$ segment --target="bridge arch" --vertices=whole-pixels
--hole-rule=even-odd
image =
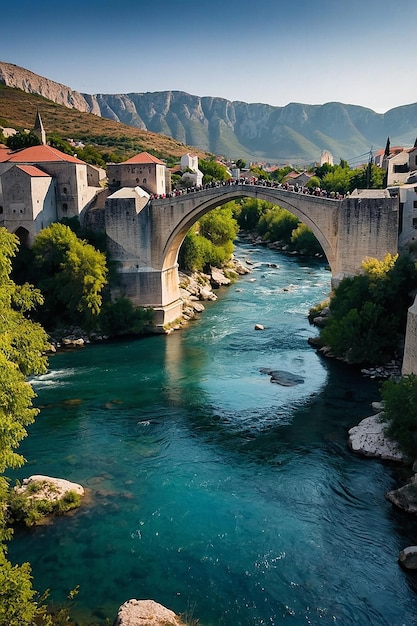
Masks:
[[[362,261],[367,256],[381,259],[388,253],[396,254],[398,247],[398,199],[391,198],[387,190],[377,191],[361,190],[342,200],[336,200],[289,191],[281,188],[240,183],[236,185],[223,185],[178,196],[151,200],[145,206],[136,193],[111,195],[106,201],[105,212],[105,228],[113,258],[119,262],[119,292],[130,299],[134,304],[155,309],[155,326],[165,326],[181,316],[182,303],[180,298],[177,261],[179,249],[188,231],[198,219],[216,207],[243,197],[250,197],[269,202],[287,209],[310,228],[320,243],[327,258],[332,274],[332,281],[336,282],[341,276],[354,274],[360,271]]]
[[[264,188],[256,185],[244,185],[238,187],[244,187],[235,190],[233,185],[222,188],[224,192],[214,198],[207,198],[197,204],[190,212],[183,216],[169,236],[164,247],[162,270],[173,266],[177,261],[180,247],[189,229],[203,216],[215,208],[232,201],[247,197],[263,200],[286,209],[293,214],[310,228],[322,247],[331,269],[336,259],[336,251],[320,224],[313,220],[306,212],[305,207],[298,206],[304,202],[295,202],[294,193],[288,191],[289,197],[277,199],[275,194],[268,193],[268,187]],[[311,202],[315,196],[307,196]]]

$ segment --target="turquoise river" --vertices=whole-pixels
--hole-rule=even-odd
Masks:
[[[410,626],[417,623],[417,578],[398,567],[398,551],[415,542],[413,521],[386,502],[385,493],[405,480],[403,468],[356,456],[347,447],[347,430],[371,413],[370,403],[379,398],[378,384],[345,365],[321,358],[306,340],[318,331],[307,322],[308,309],[328,296],[331,276],[322,262],[304,260],[240,242],[235,256],[251,263],[252,273],[219,292],[219,300],[208,305],[199,319],[171,335],[97,344],[51,357],[49,373],[32,380],[41,412],[20,448],[28,461],[13,477],[40,473],[80,482],[88,491],[82,508],[47,525],[16,532],[8,553],[13,562],[31,561],[36,589],[51,589],[51,599],[61,603],[71,589],[80,585],[73,615],[85,624],[112,623],[119,606],[129,598],[152,599],[207,626],[313,625]],[[304,379],[294,387],[273,384],[261,368],[284,370]],[[264,331],[253,330],[256,322],[266,326]]]

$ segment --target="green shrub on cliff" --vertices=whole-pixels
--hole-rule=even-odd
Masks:
[[[417,459],[417,377],[414,373],[402,377],[400,381],[388,380],[383,383],[381,389],[381,395],[384,405],[383,419],[387,422],[386,432],[389,437],[398,442],[400,449],[412,459]]]
[[[351,363],[381,364],[391,359],[398,353],[399,343],[405,332],[407,310],[413,301],[409,294],[417,285],[417,265],[408,257],[393,256],[388,254],[381,262],[376,259],[367,259],[362,265],[362,274],[354,277],[345,278],[335,290],[330,302],[330,314],[327,325],[321,330],[320,339],[323,344],[330,346],[335,355]]]

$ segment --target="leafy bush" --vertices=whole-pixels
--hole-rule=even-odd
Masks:
[[[417,283],[417,269],[414,263],[408,258],[387,255],[381,262],[376,259],[367,259],[362,266],[363,274],[353,277],[345,278],[335,290],[330,302],[330,315],[327,325],[321,330],[320,337],[322,343],[329,345],[336,356],[343,358],[351,363],[359,363],[380,364],[395,357],[398,351],[399,342],[405,333],[407,310],[411,303],[410,291]]]
[[[146,326],[152,323],[153,319],[153,310],[135,306],[128,298],[120,297],[113,301],[106,302],[101,312],[99,322],[101,330],[103,333],[112,337],[126,335],[131,335],[142,334]]]
[[[317,254],[324,255],[323,249],[312,231],[303,223],[299,223],[297,227],[292,231],[291,238],[291,243],[293,249],[308,255],[313,256]]]
[[[284,208],[277,206],[275,206],[270,210],[261,216],[258,225],[257,230],[262,237],[266,240],[290,242],[293,230],[296,229],[299,223],[299,219]]]
[[[9,492],[8,501],[9,516],[12,523],[23,524],[27,526],[33,526],[40,523],[46,517],[52,515],[61,515],[72,509],[80,506],[81,500],[81,496],[74,491],[69,491],[61,498],[55,501],[39,497],[32,497],[44,488],[44,483],[37,481],[31,481],[27,486],[24,492],[17,492],[14,488]],[[48,491],[53,492],[55,486],[48,484]]]
[[[197,224],[193,226],[187,234],[181,247],[179,254],[179,265],[182,270],[187,271],[206,271],[210,266],[221,267],[230,259],[233,252],[233,243],[238,231],[238,225],[233,216],[233,207],[229,204],[213,210],[201,218]]]
[[[381,394],[384,405],[383,419],[387,422],[387,426],[386,431],[389,437],[398,442],[399,445],[403,452],[412,458],[417,458],[417,377],[414,373],[402,377],[400,381],[388,380],[384,382],[381,388]]]

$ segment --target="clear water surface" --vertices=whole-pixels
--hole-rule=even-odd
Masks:
[[[346,443],[346,430],[370,413],[370,401],[378,399],[377,385],[341,364],[322,359],[306,342],[317,331],[306,321],[309,308],[329,295],[330,275],[321,262],[310,262],[241,243],[235,254],[251,262],[252,273],[219,292],[219,301],[209,304],[199,320],[171,335],[95,345],[51,357],[49,373],[33,380],[41,413],[21,447],[28,464],[15,475],[21,478],[36,472],[80,482],[88,491],[84,505],[74,513],[54,521],[51,525],[18,531],[9,549],[12,561],[31,561],[36,589],[51,588],[54,601],[61,602],[71,588],[81,585],[74,616],[94,625],[114,619],[118,607],[129,598],[151,598],[175,611],[199,618],[201,626],[318,625],[417,625],[416,578],[398,567],[398,552],[415,541],[413,524],[385,500],[384,493],[396,486],[402,470],[351,454]],[[273,384],[260,368],[283,370],[302,377],[303,383],[290,387]],[[265,325],[264,331],[254,331],[256,322]]]

